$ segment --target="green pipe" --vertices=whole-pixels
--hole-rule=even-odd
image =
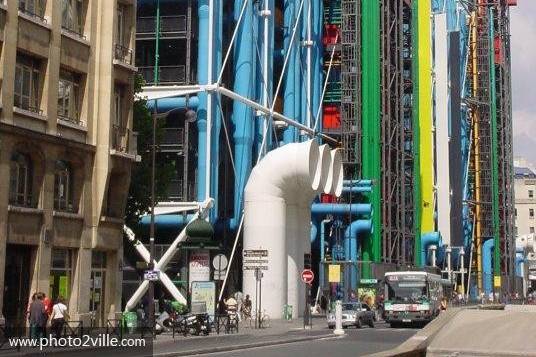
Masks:
[[[418,40],[418,1],[412,1],[412,42],[411,46],[412,50],[412,65],[413,87],[413,116],[412,120],[413,136],[413,144],[412,148],[413,152],[413,171],[414,185],[413,189],[414,209],[414,225],[413,229],[415,238],[414,243],[414,262],[416,266],[421,266],[421,192],[420,171],[419,120],[419,101],[417,100],[419,92],[419,81]]]
[[[156,36],[155,43],[155,56],[154,77],[154,84],[158,86],[159,78],[159,51],[160,29],[160,0],[157,0],[156,11],[155,38]]]
[[[369,239],[364,239],[363,250],[363,260],[379,262],[381,253],[381,144],[380,140],[381,130],[380,73],[380,0],[363,0],[362,5],[362,68],[362,158],[363,164],[361,177],[373,180],[374,184],[371,195],[371,202],[374,209],[373,232],[369,235]],[[369,269],[363,269],[363,277],[367,278],[370,274]]]
[[[495,244],[494,245],[494,264],[493,268],[494,272],[494,276],[500,276],[500,250],[499,227],[499,190],[498,169],[499,165],[498,160],[498,139],[497,116],[497,109],[496,80],[494,42],[494,17],[492,7],[489,10],[489,40],[490,76],[490,108],[492,143],[492,195],[493,193],[492,202],[493,232]]]

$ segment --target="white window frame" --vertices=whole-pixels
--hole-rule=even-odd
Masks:
[[[36,60],[31,58],[22,57],[17,59],[15,71],[14,98],[14,106],[23,109],[40,113],[39,102],[39,89],[41,77],[40,66]],[[28,79],[28,84],[26,89],[25,80],[26,75]]]
[[[79,124],[80,122],[80,113],[79,109],[80,101],[80,83],[79,76],[74,73],[61,70],[58,89],[58,106],[57,110],[59,118]],[[68,88],[68,98],[64,93],[60,93]]]

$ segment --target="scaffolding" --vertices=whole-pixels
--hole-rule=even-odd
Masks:
[[[341,0],[341,6],[342,10],[341,33],[341,123],[341,134],[343,163],[345,168],[345,177],[352,178],[356,178],[360,176],[361,150],[360,106],[361,100],[360,72],[361,66],[360,59],[361,37],[359,31],[359,27],[361,16],[361,12],[360,1],[354,0]]]
[[[515,260],[514,205],[513,188],[513,158],[512,135],[511,97],[510,48],[509,5],[503,1],[494,8],[495,28],[494,48],[495,58],[494,63],[496,71],[497,119],[498,142],[499,188],[499,223],[500,261],[501,274],[505,281],[505,288],[510,291],[514,290]]]

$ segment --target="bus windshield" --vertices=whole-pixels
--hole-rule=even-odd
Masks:
[[[415,303],[429,300],[428,299],[428,295],[426,281],[407,281],[402,280],[398,281],[386,281],[387,291],[387,299],[396,302],[400,302]]]

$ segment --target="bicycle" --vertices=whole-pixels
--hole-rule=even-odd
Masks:
[[[251,328],[255,327],[256,323],[256,319],[258,321],[257,324],[258,328],[269,328],[270,326],[270,317],[266,312],[266,310],[261,311],[263,312],[258,313],[254,310],[248,317],[244,318],[249,321],[249,327]]]

